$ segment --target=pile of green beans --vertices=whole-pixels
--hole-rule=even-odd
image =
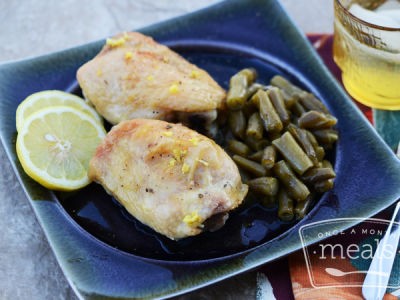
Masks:
[[[338,139],[338,132],[333,128],[338,120],[330,114],[326,106],[312,94],[296,86],[283,77],[278,75],[273,77],[268,86],[256,82],[257,74],[255,69],[247,68],[234,75],[230,81],[230,87],[227,97],[227,104],[229,111],[229,117],[228,121],[230,132],[234,138],[229,140],[227,146],[228,151],[232,156],[240,171],[243,181],[249,185],[250,193],[257,195],[260,203],[267,207],[272,207],[278,204],[278,217],[283,221],[289,221],[303,218],[310,208],[317,194],[325,192],[333,188],[335,173],[330,162],[325,159],[325,154]]]

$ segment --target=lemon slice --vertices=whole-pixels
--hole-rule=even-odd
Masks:
[[[62,91],[54,90],[49,90],[35,93],[27,97],[18,107],[16,114],[16,125],[18,133],[22,127],[22,125],[29,116],[43,108],[51,106],[68,106],[73,107],[82,111],[92,116],[102,124],[102,119],[96,111],[81,98],[72,94],[67,93]]]
[[[102,125],[95,119],[91,116],[75,108],[64,106],[58,106],[54,107],[47,107],[29,116],[23,124],[18,134],[16,146],[18,157],[25,172],[33,179],[49,189],[69,191],[81,188],[90,183],[87,174],[90,159],[94,154],[96,148],[104,138],[106,133]]]

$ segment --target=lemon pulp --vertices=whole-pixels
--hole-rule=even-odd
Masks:
[[[87,172],[90,160],[94,153],[96,148],[105,137],[106,133],[101,123],[91,116],[73,107],[61,106],[43,108],[29,116],[23,123],[17,138],[17,155],[26,173],[32,178],[47,188],[58,190],[74,190],[85,186],[90,182],[87,176]]]

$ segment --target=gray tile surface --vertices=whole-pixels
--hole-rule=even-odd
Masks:
[[[216,2],[216,0],[174,0],[117,0],[65,0],[61,1],[41,0],[25,0],[17,1],[0,0],[0,62],[35,56],[71,47],[117,33],[121,31],[137,28],[192,11]],[[37,222],[32,210],[17,181],[2,147],[0,146],[0,291],[0,300],[9,300],[28,299],[32,300],[53,299],[76,299],[60,269]],[[332,0],[281,0],[284,6],[303,31],[308,32],[332,32],[333,12]],[[255,273],[248,273],[184,296],[180,299],[255,299]]]

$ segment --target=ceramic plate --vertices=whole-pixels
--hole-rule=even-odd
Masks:
[[[15,112],[18,105],[29,94],[42,90],[57,89],[80,93],[75,78],[76,71],[81,65],[95,56],[104,44],[104,40],[53,54],[0,66],[0,126],[1,139],[9,158],[63,271],[76,293],[83,299],[114,299],[164,297],[175,295],[207,285],[281,257],[301,248],[298,227],[311,222],[338,217],[368,217],[388,206],[400,197],[400,164],[390,150],[379,137],[332,77],[312,48],[276,0],[229,0],[191,14],[145,28],[140,31],[171,47],[192,62],[207,70],[222,86],[227,87],[230,76],[243,67],[256,67],[260,80],[266,82],[275,74],[282,74],[319,97],[339,120],[340,139],[331,155],[337,175],[334,189],[321,198],[304,220],[296,224],[277,222],[275,211],[268,211],[257,205],[245,207],[233,214],[222,230],[177,242],[170,241],[135,220],[97,185],[93,184],[75,194],[55,193],[40,186],[25,175],[16,157],[15,148]]]

